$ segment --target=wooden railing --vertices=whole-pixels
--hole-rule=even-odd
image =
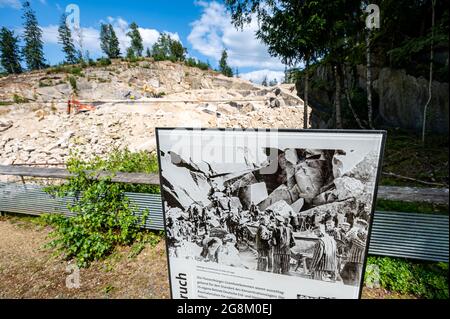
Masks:
[[[443,204],[449,204],[449,192],[448,188],[428,188],[408,187],[386,186],[379,186],[377,198],[387,200],[394,200],[410,202],[425,202]],[[7,175],[25,177],[54,178],[57,179],[67,179],[73,175],[65,169],[61,168],[36,167],[32,167],[9,165],[0,165],[0,175]],[[150,174],[142,173],[123,173],[119,172],[112,175],[111,181],[115,182],[136,184],[159,185],[159,175],[155,173]],[[92,176],[93,179],[99,178],[107,176],[111,176],[110,172],[100,171],[102,172],[95,172]]]

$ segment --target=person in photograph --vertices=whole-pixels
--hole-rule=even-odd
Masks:
[[[327,234],[336,240],[341,240],[341,235],[337,228],[336,230],[335,223],[335,222],[330,216],[325,222],[325,230]]]
[[[288,225],[288,219],[286,219],[281,216],[277,215],[275,218],[277,223],[276,227],[273,231],[272,235],[273,255],[273,272],[281,274],[288,274],[290,267],[290,248],[295,247],[295,242],[292,229]]]
[[[341,272],[341,276],[344,284],[351,285],[358,285],[362,272],[365,250],[367,239],[367,228],[368,224],[365,220],[361,219],[356,219],[354,223],[354,227],[349,230],[346,236],[346,240],[350,243],[351,247],[348,253],[347,261],[343,268]]]
[[[295,214],[292,212],[290,212],[289,215],[289,223],[292,227],[293,231],[298,231],[300,227],[299,220],[297,216],[297,214]]]
[[[203,207],[202,210],[200,217],[200,220],[199,227],[202,227],[204,230],[204,234],[207,235],[208,233],[208,218],[209,220],[208,213],[208,209],[205,207]]]
[[[270,230],[266,227],[266,219],[263,215],[259,220],[259,226],[257,231],[255,241],[256,239],[256,247],[258,255],[257,270],[264,271],[268,271],[268,263],[269,255],[271,251],[270,238],[271,240],[271,234]]]
[[[313,279],[325,281],[336,281],[337,277],[337,255],[336,242],[333,237],[329,236],[324,229],[323,225],[318,225],[313,228],[313,232],[318,238],[318,240],[314,247],[314,251],[311,264],[311,276]]]
[[[253,201],[252,201],[250,206],[249,208],[249,212],[251,217],[253,221],[256,221],[258,217],[260,212],[259,211],[258,207],[255,205]]]
[[[245,268],[249,268],[243,264],[239,255],[239,251],[236,248],[236,237],[232,234],[227,234],[223,239],[223,244],[218,247],[216,251],[216,259],[219,264],[236,267]]]
[[[167,235],[166,233],[168,243],[169,251],[169,255],[176,257],[178,258],[182,240],[182,236],[180,234],[179,228],[177,224],[171,216],[170,215],[167,219]]]
[[[217,249],[222,245],[222,241],[220,238],[214,237],[205,236],[201,243],[202,245],[202,251],[200,255],[202,258],[203,256],[203,261],[210,262],[218,262],[217,257]]]

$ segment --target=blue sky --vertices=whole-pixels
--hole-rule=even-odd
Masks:
[[[271,57],[267,52],[267,48],[255,38],[254,33],[257,29],[256,21],[245,27],[243,31],[237,30],[233,27],[222,1],[180,0],[125,1],[111,0],[90,1],[84,0],[75,1],[51,0],[31,0],[31,4],[36,13],[39,24],[44,32],[43,36],[45,55],[49,63],[54,64],[61,62],[64,58],[61,48],[57,41],[57,28],[62,14],[68,4],[76,4],[80,10],[80,23],[82,31],[82,46],[85,51],[89,51],[90,57],[97,58],[102,55],[98,39],[99,30],[101,22],[108,22],[112,24],[119,38],[123,53],[129,44],[129,39],[126,35],[129,24],[134,21],[138,24],[146,47],[151,47],[161,32],[169,32],[174,37],[179,39],[188,50],[189,55],[200,59],[204,61],[208,60],[212,66],[216,67],[222,50],[226,47],[229,57],[229,63],[233,69],[238,68],[240,75],[245,78],[258,82],[266,75],[271,79],[276,78],[280,80],[283,75],[284,65],[276,58]],[[0,0],[0,25],[16,30],[16,34],[21,34],[22,22],[21,0]]]

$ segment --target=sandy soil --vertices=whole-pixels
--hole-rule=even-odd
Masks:
[[[92,263],[89,268],[80,270],[80,288],[66,288],[66,281],[71,272],[70,267],[72,263],[63,259],[44,247],[48,240],[49,228],[36,223],[36,219],[31,217],[12,217],[8,215],[0,218],[0,298],[166,298],[170,296],[167,273],[165,245],[163,241],[153,247],[147,245],[141,253],[135,257],[130,258],[131,247],[121,247],[104,261]],[[373,289],[363,288],[363,298],[415,298],[414,296],[392,293],[383,289]]]
[[[139,255],[133,258],[129,258],[130,247],[122,247],[115,253],[102,262],[94,262],[89,268],[80,270],[80,288],[66,288],[66,280],[71,271],[68,267],[71,263],[53,255],[51,251],[43,247],[48,240],[49,229],[38,225],[22,218],[11,218],[1,217],[0,222],[0,298],[169,298],[169,291],[164,241],[159,243],[156,247],[147,246]]]

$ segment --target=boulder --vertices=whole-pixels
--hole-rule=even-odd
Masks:
[[[265,200],[268,196],[266,185],[264,182],[259,182],[261,183],[257,183],[246,186],[240,189],[240,191],[239,196],[246,207],[250,206],[252,202],[256,205],[258,205],[261,201]]]
[[[302,162],[296,166],[295,179],[301,195],[301,197],[312,199],[319,194],[320,190],[324,183],[322,173],[322,161],[313,159]]]
[[[321,193],[312,199],[312,204],[316,206],[322,205],[333,202],[338,198],[334,192],[336,190],[332,189],[334,190],[329,190]]]
[[[356,178],[364,182],[369,183],[374,183],[375,181],[377,171],[378,161],[378,155],[375,151],[369,153],[365,156],[361,162],[360,162],[352,169],[346,175]]]
[[[348,211],[356,209],[354,207],[355,200],[345,200],[347,201],[342,201],[330,203],[314,207],[304,211],[301,211],[299,214],[303,216],[313,216],[313,215],[317,216],[316,220],[320,220],[324,215],[328,213],[333,215],[336,214],[340,219],[339,215],[345,216]]]
[[[273,211],[276,214],[278,214],[284,217],[288,217],[292,214],[294,214],[294,210],[292,208],[286,201],[282,200],[280,200],[267,207],[267,210]]]
[[[364,187],[363,183],[359,180],[355,178],[345,176],[334,179],[334,183],[336,187],[333,193],[334,193],[339,200],[344,200],[350,198],[359,198],[364,191]]]
[[[292,208],[295,213],[299,213],[303,206],[305,202],[306,201],[302,198],[300,198],[293,203],[291,205]]]
[[[261,202],[258,206],[260,210],[264,210],[266,209],[271,205],[281,200],[282,200],[290,204],[297,200],[299,197],[299,192],[297,187],[292,187],[294,188],[289,189],[286,185],[282,184],[271,193],[266,199]]]
[[[231,207],[231,210],[242,210],[242,204],[239,198],[237,197],[222,197],[218,199],[219,201],[219,203],[222,209],[224,209],[228,210],[229,206]]]
[[[13,122],[11,121],[6,121],[0,120],[0,132],[3,132],[7,130],[13,126]]]
[[[207,206],[211,203],[208,197],[211,189],[211,186],[208,180],[204,174],[197,172],[190,171],[189,169],[175,165],[171,162],[170,154],[166,154],[165,156],[161,156],[161,164],[162,174],[164,178],[163,185],[164,190],[169,194],[172,200],[177,201],[170,206],[177,206],[177,204],[187,209],[194,202],[200,203],[205,206]]]
[[[281,104],[279,100],[277,98],[271,97],[270,96],[269,103],[269,107],[274,108],[279,108]]]

